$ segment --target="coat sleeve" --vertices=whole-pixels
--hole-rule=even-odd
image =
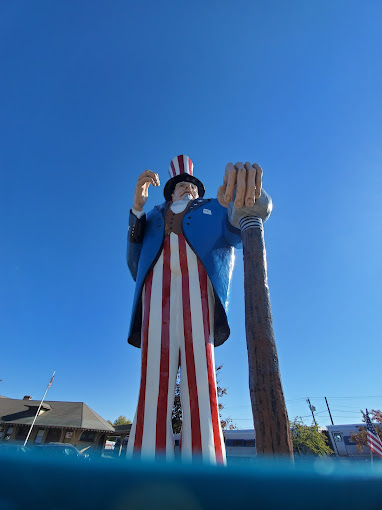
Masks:
[[[230,222],[227,214],[227,210],[226,209],[224,224],[224,237],[228,244],[236,248],[242,248],[242,244],[241,235],[240,229],[237,228],[233,226]]]
[[[145,214],[138,219],[130,210],[129,225],[128,235],[127,254],[127,263],[132,276],[135,282],[136,281],[138,268],[138,264],[141,252],[145,229],[146,223],[146,216]]]

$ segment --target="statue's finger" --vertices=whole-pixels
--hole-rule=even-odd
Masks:
[[[227,178],[227,183],[225,192],[224,199],[227,203],[231,202],[233,198],[234,191],[236,184],[236,170],[234,169],[229,171]]]
[[[246,185],[245,204],[247,207],[251,207],[254,205],[255,199],[256,182],[255,181],[256,175],[256,171],[252,166],[250,163],[250,169],[247,170],[247,181]],[[247,169],[247,163],[245,166],[246,166]]]
[[[219,203],[224,207],[228,207],[229,203],[225,201],[224,196],[226,188],[226,185],[224,184],[218,188],[217,197]]]
[[[229,175],[230,172],[235,170],[235,168],[232,162],[230,162],[226,165],[225,170],[225,177]]]
[[[156,173],[154,173],[154,177],[153,178],[155,187],[156,186],[160,186],[160,182],[159,175]]]
[[[147,169],[142,173],[140,174],[137,181],[145,182],[146,179],[153,179],[153,185],[158,186],[160,185],[159,175],[156,173],[148,169]]]
[[[145,185],[147,183],[154,185],[152,186],[156,186],[158,185],[154,179],[154,178],[148,176],[144,176],[140,178],[139,178],[137,182],[137,186],[141,187]]]
[[[151,173],[154,173],[151,170],[147,169],[139,175],[138,180],[142,178],[143,178]]]
[[[160,184],[159,175],[156,173],[148,169],[142,174],[152,179],[153,180],[152,184],[155,186],[159,186]]]
[[[256,199],[260,197],[261,193],[262,185],[262,179],[263,171],[261,167],[261,166],[256,163],[254,163],[253,166],[254,167],[256,171],[255,184],[256,185],[255,196]]]
[[[242,207],[244,203],[246,187],[246,175],[247,171],[242,163],[237,163],[236,162],[235,167],[238,171],[237,173],[236,194],[235,203],[235,207],[239,208],[243,208]]]
[[[242,162],[236,162],[234,166],[234,168],[238,171],[244,168],[244,166]]]

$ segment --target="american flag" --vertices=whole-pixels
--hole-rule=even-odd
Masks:
[[[382,458],[382,443],[369,417],[369,415],[367,409],[366,410],[366,415],[367,437],[367,443],[372,452],[376,453],[378,456]]]
[[[55,375],[55,372],[54,372],[50,381],[48,385],[48,389],[47,387],[48,390],[51,386]]]

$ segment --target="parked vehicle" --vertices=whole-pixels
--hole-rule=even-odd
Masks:
[[[90,457],[87,453],[81,454],[73,445],[66,443],[52,442],[37,446],[35,449],[41,457],[50,458],[55,458],[61,460],[71,460],[77,462],[89,461]]]
[[[31,450],[28,446],[23,446],[23,444],[13,443],[8,443],[4,444],[0,444],[0,458],[16,456],[23,455],[21,456],[29,455],[31,454]]]

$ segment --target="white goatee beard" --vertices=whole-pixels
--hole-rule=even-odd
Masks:
[[[182,212],[187,206],[189,201],[194,200],[194,197],[190,194],[188,194],[184,196],[179,200],[172,202],[171,206],[171,210],[176,214]]]
[[[189,193],[185,195],[181,197],[181,199],[174,202],[172,203],[180,203],[186,201],[186,202],[194,199],[193,195]]]
[[[188,200],[186,201],[192,200],[194,199],[193,195],[190,193],[189,193],[182,197],[182,200]]]

